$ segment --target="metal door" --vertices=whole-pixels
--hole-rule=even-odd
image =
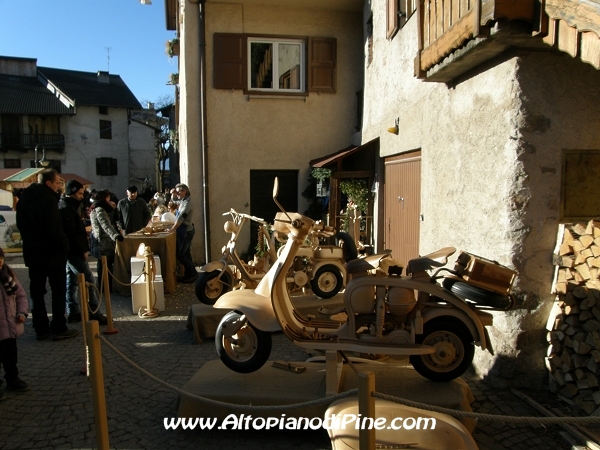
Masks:
[[[384,207],[385,215],[384,248],[392,250],[393,257],[405,265],[411,259],[418,256],[419,248],[420,214],[420,190],[421,152],[418,151],[385,159],[385,182]]]

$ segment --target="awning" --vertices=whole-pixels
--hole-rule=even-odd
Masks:
[[[78,181],[85,187],[89,186],[89,185],[93,184],[93,182],[75,174],[61,173],[58,175],[63,179],[65,183],[70,180],[74,179]]]
[[[308,163],[311,167],[320,168],[339,162],[348,156],[359,151],[372,146],[379,138],[376,138],[362,145],[354,147],[349,147],[323,157],[312,160]]]

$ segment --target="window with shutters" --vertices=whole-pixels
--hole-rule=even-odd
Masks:
[[[226,34],[216,33],[214,37],[214,87],[218,89],[239,89],[245,92],[287,94],[300,94],[308,92],[336,92],[336,38],[305,38],[261,36],[254,36],[239,34]]]
[[[387,0],[387,31],[386,36],[388,39],[392,39],[399,29],[403,27],[416,10],[418,0]]]
[[[96,175],[103,176],[111,176],[118,175],[117,164],[117,159],[113,158],[105,157],[96,158]]]
[[[100,120],[99,123],[100,139],[112,139],[112,125],[111,121],[104,120]]]
[[[249,75],[248,80],[248,90],[295,92],[304,92],[304,78],[304,40],[274,40],[258,38],[248,38],[247,47]]]
[[[19,159],[11,159],[5,158],[4,161],[4,168],[21,168],[21,160]]]

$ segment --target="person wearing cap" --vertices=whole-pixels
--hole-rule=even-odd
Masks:
[[[191,201],[189,188],[186,184],[178,183],[172,193],[174,203],[178,203],[176,218],[174,225],[170,228],[169,232],[176,232],[176,256],[185,269],[184,276],[177,280],[184,283],[193,283],[198,277],[198,273],[193,262],[190,251],[192,242],[195,232],[194,225],[191,219],[193,210]]]
[[[146,203],[142,198],[138,198],[138,190],[136,186],[132,185],[127,190],[127,198],[121,199],[117,205],[117,211],[119,216],[117,222],[118,225],[125,235],[138,231],[145,227],[151,219],[151,215]]]
[[[64,230],[69,240],[69,250],[67,255],[66,272],[66,306],[69,323],[81,321],[81,315],[78,291],[78,274],[84,274],[86,283],[95,284],[95,280],[88,263],[88,258],[90,250],[87,232],[79,212],[84,195],[84,187],[78,180],[72,179],[67,182],[64,194],[59,203],[59,208]],[[98,310],[99,304],[96,288],[90,287],[88,290],[89,294],[90,320],[96,320],[102,325],[107,323],[106,317]]]
[[[38,183],[33,183],[22,191],[21,198],[17,204],[16,221],[23,243],[23,256],[25,264],[29,268],[30,294],[32,302],[32,322],[38,340],[48,339],[61,340],[77,336],[79,331],[67,328],[67,320],[65,315],[66,273],[65,269],[69,247],[69,240],[64,231],[58,205],[59,197],[57,192],[63,185],[56,169],[44,169],[38,175]],[[46,285],[48,280],[52,294],[52,322],[48,317],[45,303]]]

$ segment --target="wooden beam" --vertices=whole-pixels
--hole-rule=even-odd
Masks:
[[[438,39],[433,42],[421,52],[421,69],[426,70],[439,62],[446,55],[460,46],[473,35],[474,13],[474,9],[471,9],[464,15],[461,18],[451,29]]]
[[[563,20],[558,20],[558,49],[567,53],[573,57],[577,56],[579,52],[579,34],[577,28],[570,26],[567,22]]]
[[[589,63],[595,67],[596,69],[600,69],[600,40],[597,35],[593,32],[582,32],[580,38],[581,38],[580,47],[580,53],[582,61]]]

